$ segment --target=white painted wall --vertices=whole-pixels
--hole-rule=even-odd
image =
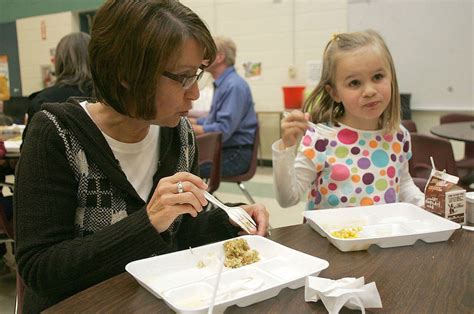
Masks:
[[[23,94],[27,96],[32,93],[43,89],[41,74],[41,65],[47,65],[51,63],[50,58],[50,49],[55,48],[61,38],[69,33],[79,31],[79,22],[78,15],[71,12],[62,12],[64,13],[53,14],[20,19],[16,20],[20,69]],[[46,39],[42,40],[41,29],[41,22],[44,21],[46,33]]]
[[[333,33],[345,31],[347,27],[347,0],[183,0],[182,2],[192,9],[206,21],[213,35],[221,35],[230,37],[236,42],[237,48],[236,68],[240,74],[244,73],[242,64],[247,61],[262,62],[262,79],[248,81],[251,87],[255,102],[257,111],[283,111],[283,99],[282,86],[306,85],[306,60],[321,60],[323,49]],[[289,69],[293,65],[296,70],[296,77],[289,78]],[[211,82],[213,79],[204,79],[204,82]]]

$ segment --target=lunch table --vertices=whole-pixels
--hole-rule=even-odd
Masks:
[[[327,260],[330,266],[320,273],[320,277],[335,279],[364,276],[366,283],[375,282],[381,297],[383,309],[370,309],[371,312],[390,313],[472,313],[474,306],[474,232],[458,229],[448,241],[433,243],[418,241],[413,246],[408,246],[382,249],[374,244],[366,251],[341,252],[307,224],[291,226],[273,229],[270,239],[297,250]],[[48,309],[45,313],[83,312],[92,313],[100,312],[141,313],[172,313],[171,309],[162,300],[157,298],[139,285],[132,276],[125,272],[77,294]],[[328,313],[321,301],[308,303],[304,299],[304,287],[293,290],[285,287],[276,297],[242,308],[235,306],[227,308],[226,313]],[[353,312],[344,307],[343,312]]]
[[[430,132],[435,135],[448,139],[474,143],[474,121],[469,121],[467,122],[461,122],[441,124],[430,129]]]

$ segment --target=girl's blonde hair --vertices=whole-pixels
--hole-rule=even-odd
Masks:
[[[379,48],[382,56],[387,64],[389,65],[392,79],[391,82],[391,98],[388,106],[379,119],[379,127],[384,128],[388,133],[399,129],[400,119],[400,96],[395,69],[392,57],[382,37],[376,32],[372,30],[367,30],[362,32],[344,33],[334,35],[327,45],[324,51],[321,78],[319,83],[305,102],[303,111],[310,112],[312,121],[317,123],[322,122],[327,122],[336,123],[338,118],[344,114],[344,108],[342,103],[336,103],[329,94],[326,89],[327,85],[334,87],[335,83],[334,79],[336,70],[337,61],[341,54],[353,51],[357,49],[371,45]]]

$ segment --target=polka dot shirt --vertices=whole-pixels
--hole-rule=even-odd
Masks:
[[[299,150],[312,161],[317,172],[317,176],[308,195],[307,209],[330,208],[371,205],[398,202],[398,196],[400,188],[400,179],[403,162],[411,158],[410,136],[408,131],[403,128],[397,133],[387,134],[381,130],[371,131],[363,131],[340,124],[332,127],[336,130],[336,134],[330,138],[324,138],[317,134],[314,129],[310,128],[303,137]]]

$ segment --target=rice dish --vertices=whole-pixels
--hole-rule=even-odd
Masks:
[[[224,242],[224,247],[225,257],[224,266],[231,268],[238,268],[250,264],[254,263],[260,260],[259,253],[255,250],[251,250],[246,240],[241,238],[234,239]]]

